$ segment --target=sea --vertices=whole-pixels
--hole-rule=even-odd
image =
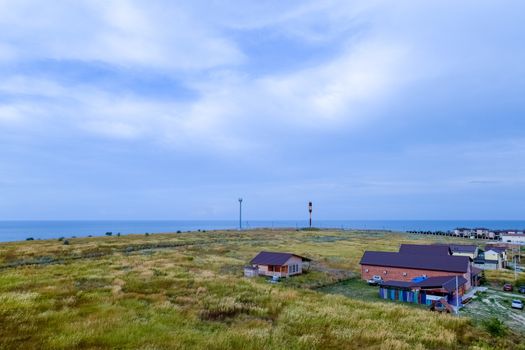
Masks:
[[[29,239],[48,239],[96,236],[102,236],[109,232],[116,234],[174,233],[181,232],[221,230],[228,229],[234,230],[239,229],[239,220],[233,220],[48,220],[44,221],[32,220],[18,221],[12,220],[0,221],[0,241],[19,241]],[[525,220],[314,220],[312,226],[320,228],[331,228],[347,230],[355,229],[368,230],[384,230],[401,232],[412,231],[447,231],[459,227],[473,228],[478,227],[485,227],[491,229],[525,229]],[[246,220],[242,222],[242,229],[263,228],[302,228],[308,226],[308,220]]]

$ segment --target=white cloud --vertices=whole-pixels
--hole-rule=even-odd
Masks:
[[[85,1],[56,3],[52,6],[41,7],[29,1],[12,1],[2,4],[6,11],[0,11],[0,31],[4,34],[0,39],[0,58],[35,59],[73,59],[85,61],[100,61],[116,65],[153,67],[158,69],[181,70],[204,69],[224,65],[240,64],[245,57],[232,41],[215,32],[206,21],[199,21],[190,14],[184,13],[184,9],[167,3],[165,8],[136,1]]]
[[[42,79],[30,75],[5,77],[0,83],[0,93],[15,95],[15,99],[2,102],[0,120],[45,120],[54,125],[115,138],[146,139],[180,148],[207,150],[214,152],[240,152],[268,146],[266,135],[278,130],[292,128],[313,131],[340,129],[368,121],[413,82],[433,76],[440,70],[437,59],[421,51],[420,38],[388,31],[400,22],[399,12],[377,6],[377,2],[316,1],[290,5],[244,4],[237,6],[198,4],[148,3],[133,1],[95,1],[61,2],[49,7],[34,6],[30,1],[2,2],[5,11],[0,12],[0,58],[27,61],[51,59],[106,62],[109,66],[126,66],[130,72],[154,70],[180,80],[182,85],[195,91],[197,97],[184,101],[172,101],[138,93],[108,90],[104,86],[77,81],[73,84],[51,78]],[[295,38],[303,43],[332,42],[338,47],[325,59],[282,72],[255,75],[241,64],[250,60],[250,52],[243,53],[230,32],[254,29],[266,30]],[[204,10],[218,11],[217,16],[207,15]],[[356,26],[364,26],[354,33],[347,32]],[[418,17],[412,13],[406,18]]]

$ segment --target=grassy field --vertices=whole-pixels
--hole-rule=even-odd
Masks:
[[[506,336],[495,337],[469,318],[435,314],[421,308],[381,301],[360,282],[354,279],[359,270],[358,262],[365,249],[398,250],[399,244],[411,242],[460,241],[451,238],[377,232],[266,230],[230,231],[69,239],[69,246],[58,240],[22,242],[0,244],[0,349],[189,349],[356,349],[360,348],[395,349],[524,349],[522,336],[509,330]],[[307,256],[315,261],[304,276],[289,279],[277,285],[271,285],[263,278],[247,279],[242,276],[242,267],[260,250],[288,251]],[[346,289],[360,292],[345,293]]]

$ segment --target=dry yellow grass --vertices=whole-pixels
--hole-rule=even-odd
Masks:
[[[57,241],[43,241],[8,243],[0,245],[0,304],[0,349],[110,349],[114,348],[133,349],[355,349],[417,349],[518,348],[519,337],[493,338],[464,318],[433,314],[425,310],[390,303],[356,300],[341,296],[325,294],[304,287],[333,282],[335,278],[328,269],[358,270],[358,261],[364,249],[396,250],[401,242],[430,242],[444,238],[388,233],[325,231],[320,232],[255,230],[242,232],[217,232],[71,239],[68,247]],[[290,251],[311,257],[326,268],[277,285],[270,285],[263,279],[247,279],[242,276],[242,266],[260,250]]]

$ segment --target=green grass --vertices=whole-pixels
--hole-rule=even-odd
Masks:
[[[439,238],[403,234],[362,232],[253,230],[241,232],[229,231],[184,234],[140,235],[71,239],[68,246],[57,240],[20,242],[0,244],[0,349],[312,349],[364,349],[416,349],[519,348],[521,336],[511,333],[504,337],[492,337],[483,327],[477,326],[468,318],[436,314],[406,305],[379,301],[373,296],[377,291],[355,279],[339,282],[350,277],[355,277],[359,270],[358,262],[364,249],[397,250],[399,244],[412,241],[431,242]],[[242,267],[260,250],[289,251],[315,259],[310,270],[304,275],[288,279],[277,285],[271,285],[263,278],[246,279],[242,275]]]

